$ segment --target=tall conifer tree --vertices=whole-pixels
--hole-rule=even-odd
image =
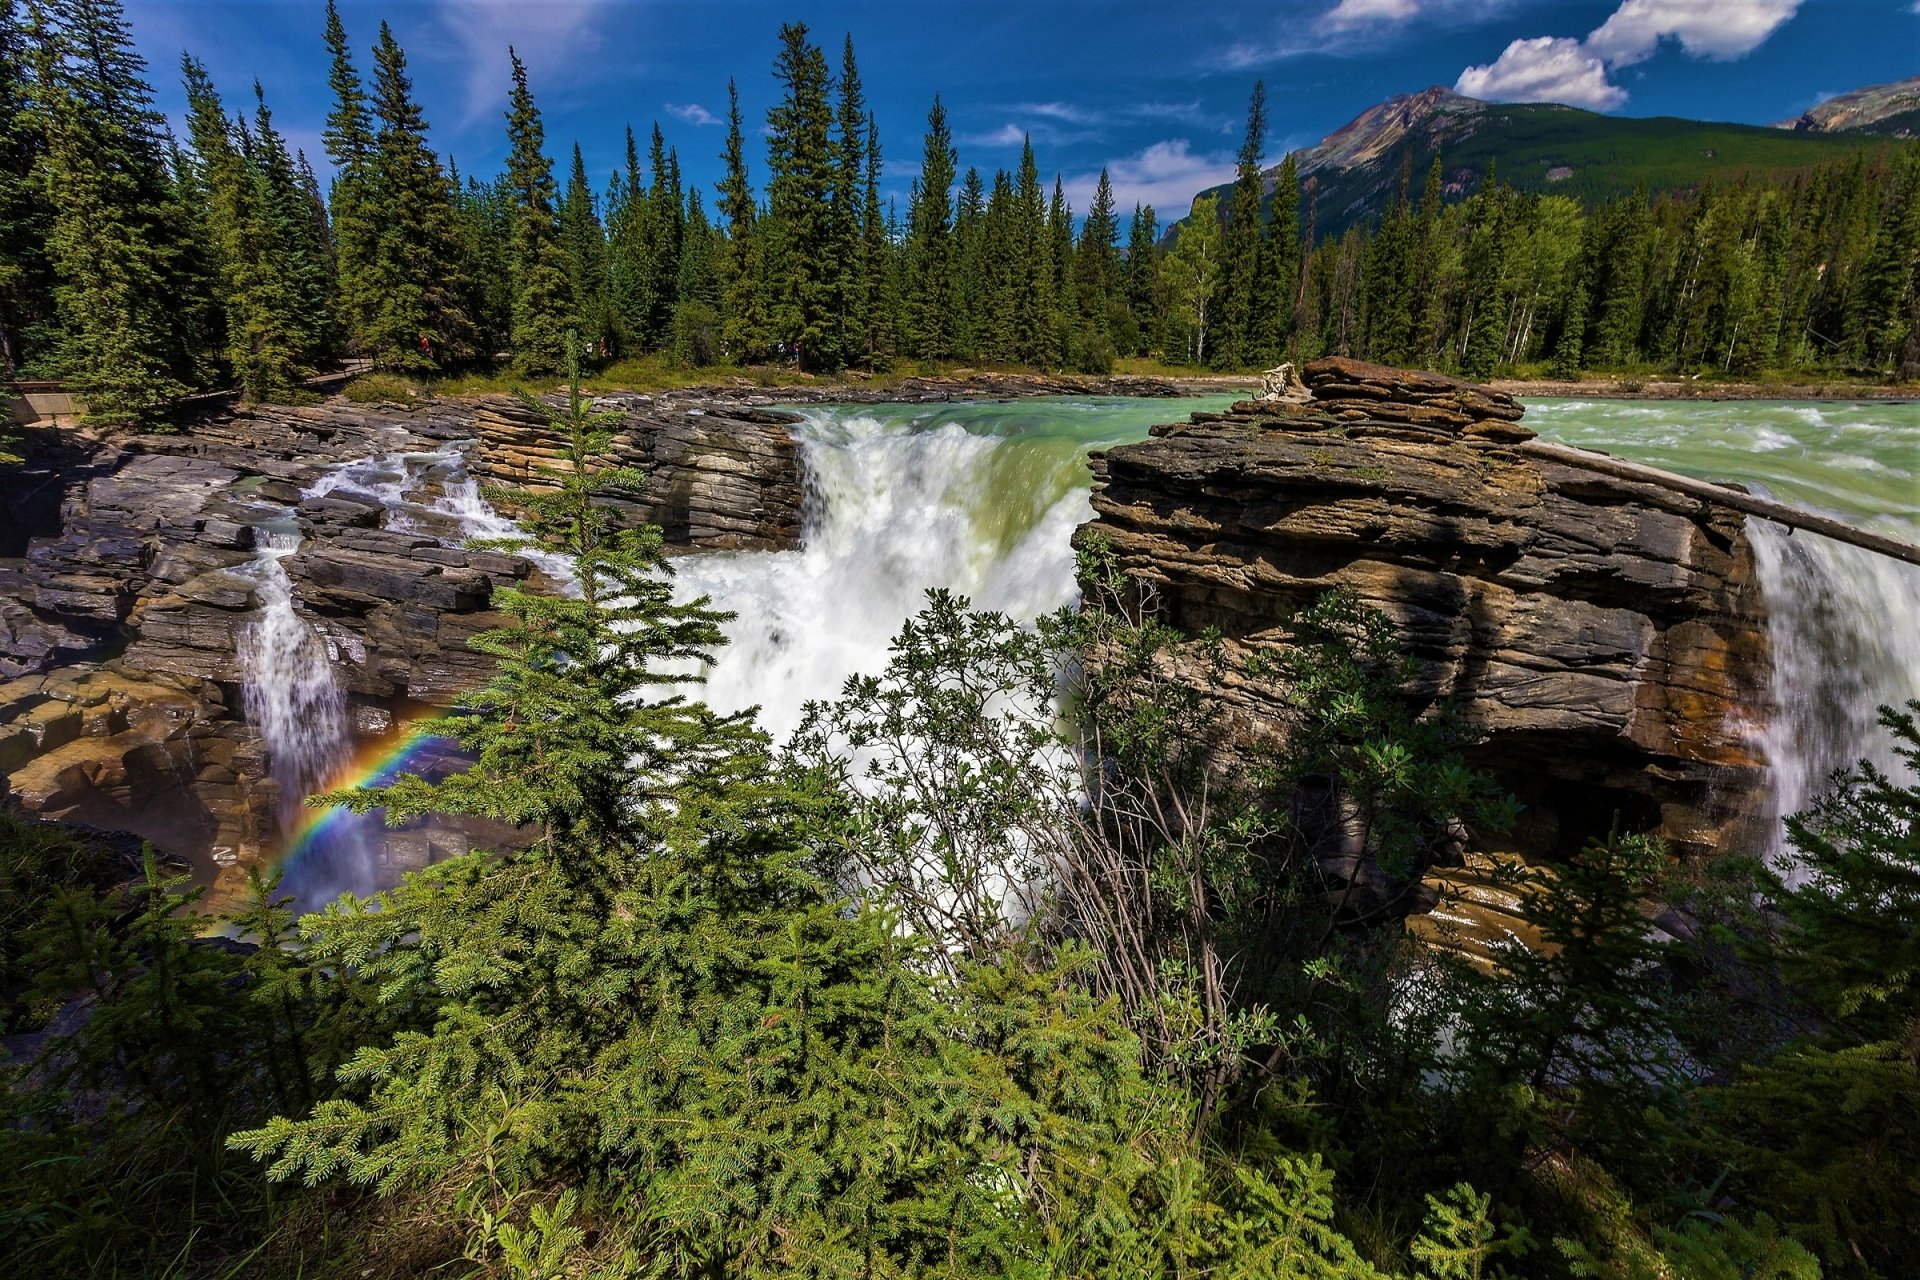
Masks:
[[[760,237],[745,151],[737,87],[730,78],[728,85],[729,105],[727,138],[722,158],[725,168],[719,191],[719,212],[728,237],[721,265],[723,300],[722,343],[727,354],[740,363],[748,363],[766,348],[767,320],[762,285]]]
[[[43,195],[54,211],[46,240],[61,334],[54,363],[99,421],[127,425],[150,415],[186,391],[199,372],[199,356],[176,330],[186,297],[204,292],[204,282],[186,278],[185,216],[168,172],[163,119],[152,107],[152,94],[117,0],[64,0],[36,21],[37,62],[34,69],[47,143],[41,171]]]
[[[832,370],[845,362],[836,315],[846,263],[835,256],[841,247],[836,230],[836,169],[831,129],[830,78],[823,52],[809,41],[805,24],[784,25],[774,73],[784,95],[768,114],[769,183],[767,208],[778,233],[767,263],[772,290],[769,313],[774,338],[792,347],[803,370]]]
[[[1264,181],[1260,165],[1264,149],[1267,124],[1264,81],[1257,81],[1250,96],[1244,137],[1237,158],[1236,172],[1222,244],[1223,286],[1211,362],[1217,366],[1240,366],[1252,362],[1259,325],[1257,297],[1263,284],[1259,264]]]
[[[428,145],[425,117],[414,98],[404,52],[384,22],[375,49],[373,112],[379,126],[374,141],[371,194],[368,206],[375,236],[374,263],[367,282],[373,289],[364,349],[379,365],[433,371],[473,355],[472,325],[464,310],[465,285],[460,276],[453,188],[437,154]]]
[[[954,350],[954,255],[951,194],[957,157],[943,104],[937,94],[928,114],[921,169],[909,215],[907,254],[908,289],[906,312],[910,351],[923,360],[938,360],[950,357]]]
[[[522,374],[553,373],[566,367],[570,330],[576,327],[575,303],[569,281],[566,255],[561,247],[551,163],[544,151],[544,127],[528,86],[526,70],[516,51],[509,49],[512,83],[507,119],[509,144],[507,180],[512,222],[513,307],[512,346],[514,368]]]

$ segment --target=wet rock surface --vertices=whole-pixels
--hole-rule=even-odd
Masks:
[[[1326,359],[1305,369],[1314,398],[1301,404],[1249,402],[1154,431],[1155,439],[1096,457],[1095,522],[1080,530],[1107,538],[1127,575],[1157,591],[1165,620],[1192,632],[1217,627],[1232,647],[1246,652],[1280,644],[1286,618],[1330,587],[1345,586],[1395,619],[1422,668],[1415,694],[1433,708],[1448,704],[1486,736],[1473,755],[1527,806],[1509,850],[1544,860],[1563,856],[1612,826],[1662,833],[1682,855],[1727,848],[1728,830],[1754,819],[1764,766],[1744,725],[1766,699],[1764,615],[1742,517],[1694,498],[1515,453],[1511,445],[1530,436],[1511,398],[1444,378]],[[1223,690],[1237,712],[1236,731],[1254,740],[1274,730],[1273,690],[1239,682]]]

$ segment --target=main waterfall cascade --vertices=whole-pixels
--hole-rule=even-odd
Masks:
[[[759,704],[764,726],[782,738],[798,724],[806,700],[833,697],[849,674],[879,671],[900,624],[918,610],[928,587],[946,587],[1019,618],[1032,618],[1075,598],[1070,531],[1091,516],[1087,450],[1144,438],[1147,426],[1220,405],[1224,398],[1202,402],[1061,399],[1014,403],[809,409],[797,429],[812,496],[803,546],[791,551],[698,554],[677,561],[681,598],[704,596],[737,615],[701,695],[724,712]],[[1920,697],[1920,569],[1754,519],[1750,524],[1774,650],[1772,713],[1757,727],[1774,774],[1776,807],[1782,816],[1805,806],[1832,770],[1866,757],[1889,769],[1898,763],[1876,721],[1877,707]],[[1897,537],[1920,542],[1920,405],[1562,401],[1530,403],[1527,421],[1547,439],[1601,449],[1699,478],[1737,481]]]
[[[678,594],[688,599],[704,595],[736,616],[700,696],[724,713],[759,705],[763,727],[783,739],[798,726],[806,701],[834,697],[851,674],[879,672],[901,624],[921,609],[928,588],[945,588],[972,599],[975,606],[1028,620],[1073,601],[1076,590],[1070,534],[1092,516],[1087,451],[1144,438],[1150,425],[1230,403],[1232,396],[1189,400],[1073,399],[981,404],[900,405],[807,409],[796,429],[810,489],[804,543],[797,551],[695,554],[676,561]]]

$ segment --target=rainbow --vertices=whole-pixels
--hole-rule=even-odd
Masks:
[[[437,717],[404,725],[393,733],[362,746],[332,774],[318,793],[325,794],[360,787],[387,786],[433,749],[443,749],[455,745],[440,729],[445,717]],[[356,815],[343,804],[303,809],[305,817],[290,834],[276,863],[284,871],[291,871],[303,857],[321,845],[326,835],[341,828]]]

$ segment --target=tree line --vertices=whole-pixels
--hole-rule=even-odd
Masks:
[[[175,138],[159,112],[118,0],[0,0],[0,360],[13,375],[66,377],[104,420],[133,420],[190,391],[233,385],[252,399],[294,396],[306,374],[353,354],[381,368],[428,375],[504,356],[520,376],[557,372],[566,332],[580,333],[594,363],[656,352],[687,366],[788,360],[812,372],[950,360],[1104,372],[1121,356],[1239,370],[1336,353],[1483,376],[1517,368],[1759,372],[1803,368],[1910,377],[1920,370],[1920,146],[1883,146],[1809,172],[1583,207],[1567,197],[1521,194],[1489,173],[1468,195],[1448,190],[1437,157],[1416,200],[1407,170],[1377,224],[1318,239],[1312,178],[1302,182],[1294,155],[1267,175],[1265,86],[1255,85],[1232,187],[1201,199],[1169,233],[1151,206],[1123,215],[1104,170],[1083,218],[1041,173],[1029,141],[1013,171],[963,172],[942,101],[933,100],[906,209],[881,196],[882,145],[849,37],[835,70],[802,23],[782,27],[760,188],[731,83],[722,176],[709,207],[655,124],[643,150],[629,128],[623,165],[599,188],[575,145],[564,183],[557,178],[524,64],[512,57],[504,173],[464,176],[432,146],[401,46],[383,22],[366,76],[334,7],[324,17],[333,101],[324,132],[330,182],[277,131],[261,85],[235,110],[191,54],[182,57],[187,137]]]

